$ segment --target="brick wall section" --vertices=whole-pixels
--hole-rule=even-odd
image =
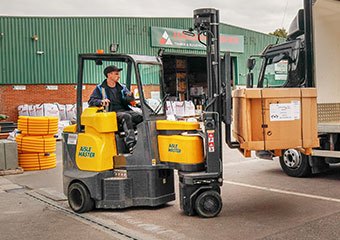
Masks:
[[[13,85],[0,85],[0,114],[4,114],[9,116],[9,121],[17,121],[18,113],[17,106],[24,104],[32,104],[51,103],[68,104],[72,104],[76,103],[76,92],[75,85],[57,85],[59,90],[46,90],[46,85],[25,85],[27,90],[13,90]],[[84,101],[87,101],[95,86],[96,85],[85,85],[85,89],[83,91],[83,97]]]
[[[25,85],[27,90],[13,90],[13,85],[0,85],[0,114],[4,114],[9,116],[8,121],[12,121],[16,122],[18,117],[18,106],[24,104],[32,104],[51,103],[68,104],[72,104],[76,103],[76,92],[75,85],[57,85],[59,90],[46,90],[46,85]],[[87,102],[91,94],[96,85],[85,85],[85,89],[83,91],[83,102]],[[148,86],[143,89],[147,98],[151,97],[150,96],[150,91],[159,91],[159,87],[152,86]],[[132,92],[135,87],[136,86],[132,86]]]

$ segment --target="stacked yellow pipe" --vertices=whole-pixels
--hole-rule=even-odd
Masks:
[[[56,140],[53,135],[37,136],[24,135],[20,134],[22,135],[18,135],[16,139],[18,147],[18,151],[21,152],[25,152],[44,153],[51,153],[56,151]]]
[[[56,139],[54,136],[58,131],[58,118],[54,117],[34,117],[20,116],[18,122],[18,127],[21,132],[21,134],[16,137],[16,139],[18,146],[19,165],[25,170],[39,170],[48,169],[56,167],[56,154],[54,153],[56,150]]]
[[[27,171],[28,170],[39,170],[48,169],[56,167],[56,154],[54,153],[50,154],[40,153],[23,153],[19,154],[19,165]]]
[[[45,135],[50,135],[57,134],[58,130],[58,118],[56,117],[35,117],[23,116],[19,116],[18,123],[18,127],[22,134],[25,135],[40,135],[38,136]]]

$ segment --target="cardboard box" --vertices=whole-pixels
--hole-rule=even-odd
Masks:
[[[190,96],[201,96],[205,94],[204,91],[203,87],[201,86],[197,86],[199,87],[193,86],[195,87],[191,87],[190,90]]]
[[[280,150],[292,148],[300,148],[308,150],[319,146],[317,130],[317,113],[316,88],[268,88],[262,89],[258,89],[238,89],[233,91],[233,136],[240,144],[240,148],[246,151],[257,150]]]
[[[176,69],[186,69],[187,65],[187,61],[184,59],[176,59]]]

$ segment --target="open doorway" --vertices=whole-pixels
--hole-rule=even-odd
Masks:
[[[201,93],[206,92],[207,83],[207,79],[206,58],[199,56],[190,56],[168,55],[164,55],[163,58],[164,72],[165,90],[171,97],[176,98],[180,101],[186,100],[190,100],[191,94],[192,89],[196,87],[201,87],[202,89]]]
[[[206,97],[207,91],[207,77],[206,56],[194,56],[172,55],[163,55],[162,59],[164,68],[164,91],[170,95],[169,99],[180,101],[193,101],[195,107],[204,105]],[[231,68],[232,84],[236,82],[237,72],[236,74],[237,66],[237,58],[232,56],[231,61]]]

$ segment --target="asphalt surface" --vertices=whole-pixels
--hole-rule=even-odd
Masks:
[[[179,199],[159,208],[132,208],[124,210],[96,210],[86,214],[76,215],[69,209],[66,198],[62,193],[61,142],[58,142],[58,152],[57,168],[51,170],[28,172],[18,175],[0,177],[0,239],[340,239],[340,233],[340,167],[334,167],[330,172],[314,176],[310,178],[296,178],[288,177],[281,171],[278,160],[271,161],[252,158],[245,158],[236,150],[224,149],[224,184],[222,188],[223,209],[218,217],[211,219],[203,219],[196,216],[188,217],[181,212],[179,205]],[[176,183],[176,192],[178,197],[178,187]]]

